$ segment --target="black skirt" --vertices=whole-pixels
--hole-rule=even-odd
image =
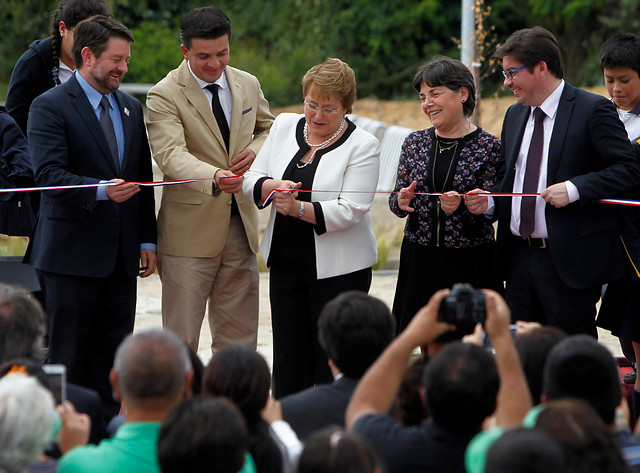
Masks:
[[[393,312],[396,319],[398,334],[406,327],[417,311],[425,305],[436,291],[446,288],[450,288],[456,283],[468,283],[477,288],[486,288],[495,289],[495,279],[493,273],[494,242],[484,244],[476,247],[466,248],[451,248],[439,246],[426,246],[411,242],[405,238],[402,243],[398,277],[393,306]]]

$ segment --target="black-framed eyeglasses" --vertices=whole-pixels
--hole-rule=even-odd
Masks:
[[[514,73],[523,69],[527,67],[528,66],[524,65],[514,69],[508,70],[503,70],[502,73],[504,77],[509,79],[512,80],[513,80],[514,76]]]

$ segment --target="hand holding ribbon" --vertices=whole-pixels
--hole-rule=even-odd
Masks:
[[[456,191],[449,191],[439,197],[440,202],[442,210],[447,214],[450,214],[456,211],[460,205],[462,198]]]
[[[289,180],[282,180],[275,189],[275,194],[273,195],[274,203],[277,211],[283,215],[296,216],[299,210],[300,205],[297,201],[298,192],[296,191],[301,187],[301,182],[295,183]]]

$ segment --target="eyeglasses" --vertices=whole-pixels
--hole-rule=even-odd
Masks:
[[[514,73],[523,69],[527,67],[528,66],[524,65],[514,69],[508,70],[503,70],[502,73],[505,78],[507,78],[511,80],[513,80],[514,76]]]
[[[317,112],[320,110],[327,114],[331,114],[332,115],[338,113],[338,112],[341,108],[342,107],[338,107],[337,109],[325,107],[320,107],[312,103],[307,102],[303,102],[304,106],[308,109],[313,112]]]

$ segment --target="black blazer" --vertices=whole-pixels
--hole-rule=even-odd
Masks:
[[[15,120],[24,134],[27,135],[27,125],[29,109],[35,98],[55,86],[55,82],[53,76],[52,37],[50,36],[44,39],[33,41],[29,48],[17,61],[11,75],[6,101],[6,106],[9,113]]]
[[[319,385],[285,397],[280,400],[284,420],[288,422],[301,440],[306,440],[309,436],[322,429],[334,425],[344,428],[345,422],[345,411],[359,380],[354,378],[344,377],[330,384]]]
[[[603,97],[573,87],[565,82],[558,108],[549,148],[547,186],[569,180],[577,187],[580,197],[578,201],[559,209],[546,204],[545,213],[552,260],[563,282],[569,286],[577,289],[597,286],[624,275],[624,260],[615,211],[612,205],[596,203],[598,199],[624,197],[640,184],[640,163],[633,152],[625,130],[612,103]],[[503,122],[499,188],[500,192],[512,192],[517,158],[530,108],[516,103],[508,109]],[[504,277],[513,241],[510,230],[511,198],[500,197],[495,200],[499,222],[498,229],[499,273]]]
[[[33,186],[33,175],[28,150],[27,140],[14,120],[7,112],[4,106],[0,106],[0,187],[4,189]],[[15,236],[30,236],[35,220],[35,216],[31,209],[29,192],[18,193],[8,192],[0,194],[0,233]]]
[[[96,201],[96,188],[68,190],[43,191],[37,224],[24,260],[39,270],[77,276],[104,277],[111,273],[114,268],[120,246],[128,276],[135,277],[138,273],[140,243],[156,243],[155,205],[152,187],[143,187],[140,192],[125,202],[119,204],[109,200]],[[28,124],[28,139],[32,164],[37,184],[41,186],[80,185],[118,178],[128,181],[151,181],[153,177],[150,151],[140,102],[118,90],[114,94],[122,117],[125,139],[125,148],[121,173],[117,172],[101,127],[86,95],[73,76],[69,81],[39,96],[32,104]]]

